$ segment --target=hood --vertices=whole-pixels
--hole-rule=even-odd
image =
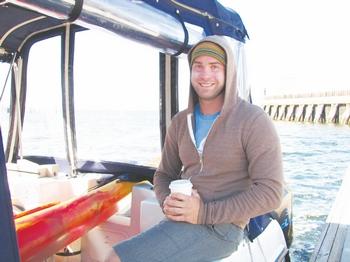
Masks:
[[[224,103],[223,107],[221,111],[221,115],[223,115],[234,107],[237,102],[239,96],[245,100],[249,100],[249,91],[246,87],[246,77],[245,58],[244,54],[243,43],[235,40],[231,38],[224,36],[219,36],[209,36],[204,38],[191,48],[188,54],[188,61],[190,68],[191,66],[190,58],[192,52],[197,45],[202,42],[212,42],[222,47],[226,54],[226,75],[224,93],[225,94]],[[198,97],[192,86],[190,81],[190,90],[188,108],[189,112],[193,112],[194,106],[198,101]]]

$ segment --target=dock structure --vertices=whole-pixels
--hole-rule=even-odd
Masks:
[[[263,107],[266,113],[271,116],[272,119],[277,120],[318,123],[333,123],[350,125],[350,90],[346,90],[328,91],[315,93],[301,94],[270,96],[265,97]]]
[[[343,180],[343,181],[325,225],[319,241],[311,257],[310,262],[344,262],[350,260],[350,209],[348,203],[350,196],[350,168],[349,168]]]

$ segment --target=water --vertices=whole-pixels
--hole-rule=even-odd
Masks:
[[[350,137],[349,133],[350,129],[348,126],[342,126],[285,122],[275,122],[275,124],[281,140],[285,176],[294,195],[293,206],[294,234],[294,239],[291,249],[291,255],[292,261],[309,261],[311,255],[320,236],[324,224],[347,168],[350,164]]]
[[[295,123],[291,122],[274,122],[280,136],[283,154],[284,173],[289,186],[294,195],[293,206],[294,232],[294,239],[291,248],[291,261],[300,262],[308,261],[320,236],[322,229],[346,170],[350,163],[350,127],[346,126]],[[159,134],[159,121],[157,112],[76,112],[78,148],[77,152],[80,158],[85,159],[120,161],[128,161],[133,163],[146,164],[155,163],[159,158],[160,149]],[[24,154],[60,155],[65,157],[62,127],[62,119],[59,113],[53,114],[46,112],[39,116],[37,112],[27,112],[23,133],[23,150]],[[2,120],[2,128],[6,130],[6,121]],[[44,152],[39,144],[45,145]]]

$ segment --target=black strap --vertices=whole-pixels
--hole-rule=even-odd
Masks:
[[[172,55],[174,56],[178,56],[184,52],[185,51],[188,44],[189,38],[189,34],[185,24],[179,13],[177,13],[177,18],[181,24],[183,28],[184,32],[184,40],[183,44],[179,50],[174,54]]]
[[[77,19],[78,19],[80,15],[83,8],[83,4],[84,0],[75,0],[75,4],[70,14],[69,15],[69,19],[68,17],[67,22],[73,22]]]

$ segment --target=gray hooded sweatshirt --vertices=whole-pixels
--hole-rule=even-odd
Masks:
[[[216,36],[210,36],[201,41],[211,41],[219,45],[225,50],[227,59],[226,66],[225,96],[223,106],[220,114],[213,124],[207,136],[202,154],[197,151],[194,140],[193,120],[194,106],[199,99],[191,85],[188,108],[174,116],[166,136],[160,164],[154,176],[154,187],[156,195],[161,206],[169,192],[169,185],[172,180],[179,179],[190,179],[201,198],[198,220],[198,224],[211,224],[232,223],[244,229],[250,218],[275,210],[281,203],[283,188],[283,182],[282,159],[279,139],[273,124],[267,115],[262,109],[239,98],[237,90],[236,69],[232,50],[228,42],[224,37]],[[191,57],[192,48],[188,57]]]

